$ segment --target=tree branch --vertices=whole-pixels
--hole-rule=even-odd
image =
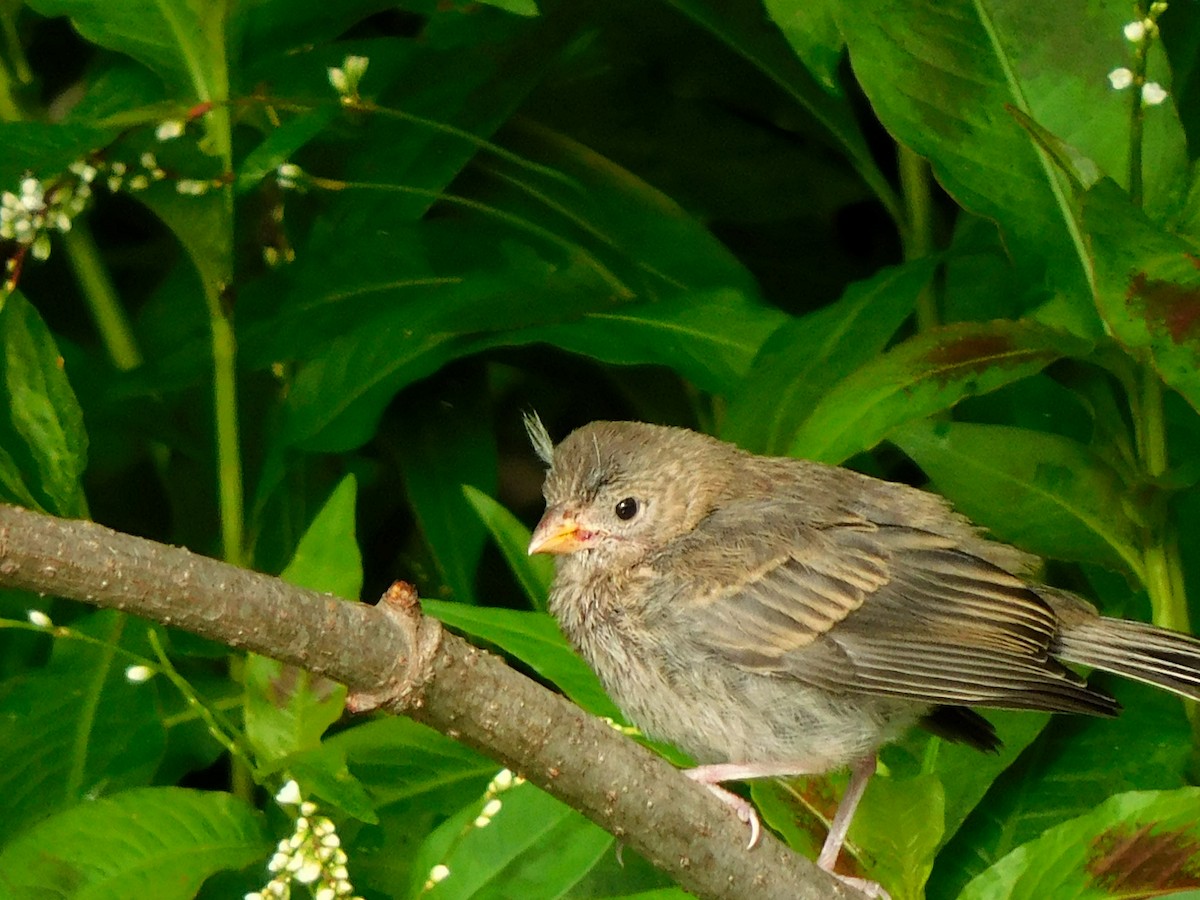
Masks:
[[[176,548],[117,532],[90,522],[64,520],[0,504],[0,587],[26,589],[129,612],[240,648],[294,664],[347,685],[361,706],[378,704],[422,722],[490,756],[583,813],[677,879],[683,887],[701,897],[797,900],[860,896],[767,834],[758,849],[746,851],[747,830],[723,804],[660,758],[488,654],[442,630],[437,622],[420,614],[414,593],[397,585],[378,606],[343,601]]]

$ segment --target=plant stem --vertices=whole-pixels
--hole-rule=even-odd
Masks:
[[[84,222],[79,221],[63,237],[63,243],[85,300],[91,312],[101,339],[114,365],[119,369],[127,371],[138,367],[143,360],[125,312],[120,302],[108,272],[101,259],[90,230]]]
[[[902,232],[904,255],[905,260],[921,259],[934,251],[932,194],[929,164],[905,145],[899,144],[899,164],[900,178],[906,209],[907,226]],[[922,290],[917,300],[916,315],[919,330],[926,331],[937,326],[939,319],[937,301],[932,284],[927,284]]]

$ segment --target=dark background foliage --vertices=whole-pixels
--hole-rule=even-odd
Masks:
[[[368,602],[397,577],[417,583],[429,611],[599,714],[618,715],[543,612],[549,568],[522,552],[540,507],[540,469],[521,428],[521,412],[535,408],[556,438],[594,418],[635,418],[705,429],[753,450],[839,463],[939,490],[997,536],[1048,558],[1048,577],[1116,613],[1189,629],[1186,584],[1196,584],[1200,417],[1200,194],[1196,191],[1200,18],[1193,4],[938,2],[920,0],[610,3],[189,0],[0,2],[0,165],[10,289],[0,315],[6,415],[0,416],[0,498],[191,548]],[[0,886],[19,898],[85,883],[99,896],[224,897],[262,885],[272,842],[290,827],[268,797],[290,775],[338,821],[357,891],[364,896],[679,896],[666,877],[634,858],[618,866],[607,834],[529,785],[514,789],[490,827],[471,828],[496,765],[411,722],[344,718],[340,691],[269,662],[122,616],[10,592],[0,596],[0,788]],[[899,898],[1164,894],[1198,886],[1193,710],[1146,688],[1100,679],[1127,707],[1115,723],[996,712],[1006,749],[988,757],[920,735],[889,749],[851,836],[857,864]],[[753,786],[767,822],[803,852],[813,851],[839,778]],[[1140,103],[1143,82],[1163,87],[1165,103]],[[136,685],[125,674],[134,662],[161,675]],[[424,880],[439,861],[453,874],[435,887]],[[1123,28],[1149,16],[1142,37]]]

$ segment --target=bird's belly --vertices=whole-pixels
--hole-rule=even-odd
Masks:
[[[872,752],[912,725],[925,710],[907,702],[858,694],[835,694],[788,678],[753,674],[715,660],[680,662],[667,647],[636,643],[595,630],[577,645],[619,707],[648,736],[674,744],[702,763],[793,762],[799,770],[815,773],[835,769]]]

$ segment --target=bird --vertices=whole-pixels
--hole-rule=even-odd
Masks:
[[[685,773],[714,792],[749,826],[752,849],[762,830],[753,805],[721,785],[756,778],[818,774],[849,767],[850,779],[816,863],[819,867],[875,897],[888,896],[877,883],[836,874],[834,868],[859,801],[875,769],[878,749],[916,726],[985,751],[1000,747],[997,732],[972,706],[1116,716],[1120,705],[1068,665],[1096,668],[1200,700],[1200,639],[1140,622],[1103,616],[1086,600],[1038,580],[1039,558],[988,536],[937,494],[839,467],[795,458],[760,456],[687,428],[624,421],[594,421],[554,444],[537,415],[526,415],[526,430],[546,470],[543,491],[546,507],[527,550],[556,556],[548,609],[622,711],[648,736],[677,745],[699,764]]]

